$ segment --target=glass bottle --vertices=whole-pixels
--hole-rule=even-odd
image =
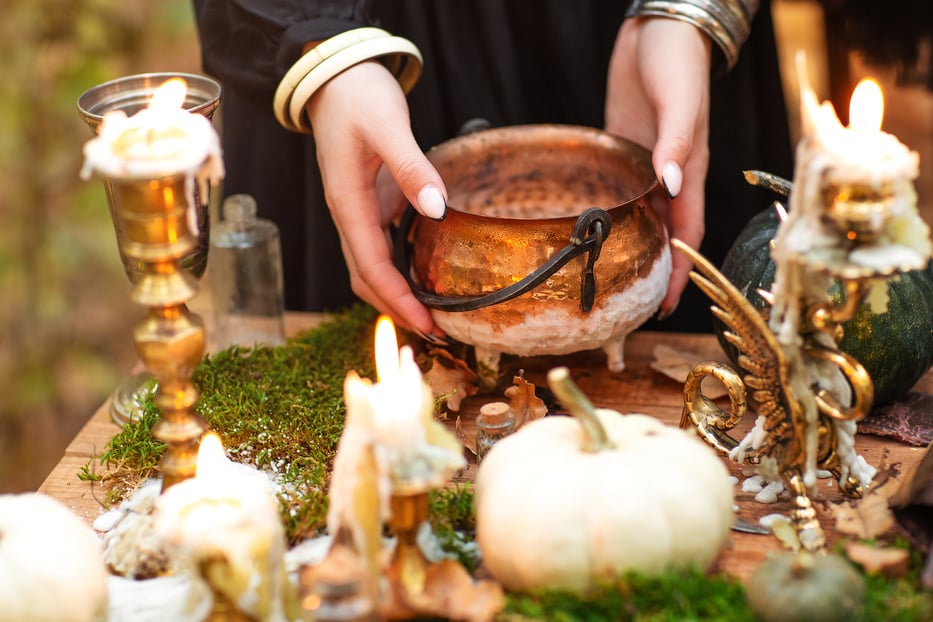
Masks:
[[[211,239],[208,276],[211,287],[215,326],[215,346],[217,350],[233,345],[253,346],[257,344],[278,345],[284,341],[284,283],[283,279],[280,236],[278,228],[272,221],[257,217],[257,203],[251,195],[237,194],[227,197],[222,206],[222,220],[216,227]]]
[[[491,402],[482,406],[476,419],[476,443],[477,463],[479,464],[496,443],[503,438],[514,432],[516,424],[516,418],[509,405],[504,402]]]

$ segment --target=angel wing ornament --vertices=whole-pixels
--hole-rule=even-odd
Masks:
[[[815,331],[792,346],[783,345],[766,320],[728,279],[698,253],[675,238],[670,243],[694,263],[690,278],[712,301],[711,310],[725,325],[724,337],[739,350],[739,372],[719,362],[699,363],[685,381],[682,427],[694,426],[704,440],[734,461],[753,464],[766,479],[782,482],[794,498],[795,507],[791,517],[803,546],[809,550],[824,550],[825,538],[809,496],[815,492],[816,473],[819,468],[833,472],[846,494],[857,497],[875,472],[854,452],[854,422],[866,413],[871,403],[872,385],[867,373],[857,361],[826,343]],[[724,411],[700,391],[703,378],[713,375],[728,388],[732,412]],[[758,414],[753,428],[739,441],[729,434],[741,421],[750,405]],[[843,395],[833,395],[832,390],[841,387]]]

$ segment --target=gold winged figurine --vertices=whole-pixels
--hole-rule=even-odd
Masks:
[[[854,393],[852,408],[844,408],[824,390],[813,388],[811,398],[818,412],[812,428],[807,417],[806,392],[812,388],[793,381],[795,356],[788,356],[764,318],[729,280],[701,255],[676,238],[670,244],[691,259],[696,269],[690,273],[690,279],[712,300],[711,311],[726,326],[722,336],[740,352],[737,358],[741,373],[720,362],[703,362],[694,367],[685,382],[682,429],[692,425],[708,443],[734,461],[756,464],[761,475],[772,481],[780,480],[793,496],[795,505],[791,518],[803,546],[812,551],[825,551],[825,537],[809,497],[805,474],[808,463],[830,471],[843,481],[843,491],[852,496],[861,496],[860,481],[844,471],[836,452],[837,438],[835,420],[851,420],[864,415],[871,403],[872,384],[863,367],[849,356],[813,342],[803,347],[803,356],[833,363],[839,367]],[[713,376],[725,385],[729,393],[732,412],[726,412],[701,392],[701,383],[706,376]],[[746,394],[757,416],[753,429],[739,442],[728,433],[740,423],[747,407]],[[808,456],[808,436],[813,432],[818,439],[816,456]]]

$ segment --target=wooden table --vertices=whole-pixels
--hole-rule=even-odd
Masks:
[[[650,332],[637,332],[629,337],[626,348],[626,369],[619,373],[607,372],[602,352],[589,352],[566,357],[543,357],[532,359],[505,359],[503,366],[510,372],[524,371],[526,379],[540,387],[546,386],[545,377],[547,370],[558,364],[568,365],[575,381],[596,405],[624,412],[639,412],[652,415],[671,425],[678,424],[682,407],[682,384],[652,369],[655,348],[662,345],[694,354],[697,361],[724,358],[714,336],[706,335]],[[110,420],[106,402],[94,414],[67,448],[63,457],[38,490],[56,498],[91,523],[102,511],[100,485],[78,480],[77,473],[103,450],[107,442],[118,429]],[[730,545],[717,562],[717,569],[745,579],[767,554],[781,548],[775,537],[733,532]],[[872,465],[901,463],[901,474],[919,460],[923,450],[888,439],[866,435],[857,435],[856,449]],[[742,493],[737,485],[736,497],[739,516],[753,522],[765,514],[790,512],[791,504],[784,499],[768,506],[755,502],[751,493]],[[841,502],[842,496],[829,479],[820,484],[821,498],[817,500],[817,507],[831,543],[840,537],[822,502]],[[469,425],[482,403],[503,398],[502,394],[469,398],[464,403],[459,416]],[[312,327],[320,322],[321,316],[309,314],[288,314],[287,331],[292,333]],[[918,382],[916,390],[933,393],[933,370]],[[741,481],[741,466],[725,460],[730,469]],[[470,467],[462,476],[471,479],[474,469]],[[750,426],[754,417],[748,414],[746,423]]]

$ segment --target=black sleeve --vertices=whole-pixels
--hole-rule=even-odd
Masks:
[[[236,90],[241,96],[260,106],[271,106],[273,94],[283,75],[301,54],[302,48],[307,42],[324,39],[346,30],[371,24],[367,17],[369,0],[193,0],[202,53],[202,64],[204,71],[220,80],[225,88]]]

